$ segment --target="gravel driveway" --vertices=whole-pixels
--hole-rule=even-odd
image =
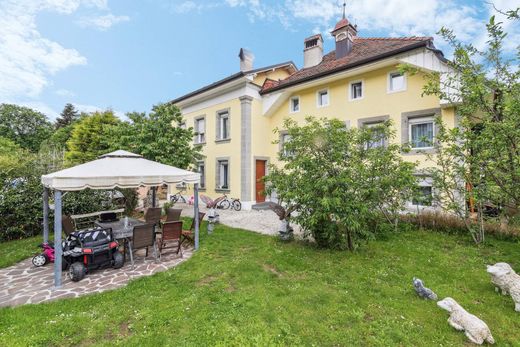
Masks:
[[[240,228],[268,235],[278,235],[278,231],[280,223],[278,216],[273,211],[269,210],[258,211],[252,210],[251,211],[217,210],[217,212],[220,216],[220,223],[231,227]],[[183,215],[193,217],[193,206],[181,203],[176,203],[175,208],[183,208]],[[300,234],[300,231],[297,225],[292,225],[296,235]],[[200,208],[201,212],[207,212],[206,207],[202,204]]]

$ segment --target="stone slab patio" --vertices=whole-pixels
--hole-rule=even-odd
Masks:
[[[135,267],[132,271],[129,259],[121,269],[107,269],[92,271],[82,280],[78,282],[71,282],[66,271],[62,273],[62,286],[58,289],[53,288],[54,279],[52,262],[42,267],[35,267],[32,263],[32,257],[7,268],[0,269],[0,307],[11,306],[33,303],[37,303],[64,298],[74,298],[86,294],[97,293],[122,287],[126,285],[130,280],[164,271],[178,265],[191,257],[193,249],[183,248],[183,257],[168,249],[163,251],[160,261],[156,263],[152,255],[153,251],[149,252],[149,257],[144,257],[144,249],[135,253]]]

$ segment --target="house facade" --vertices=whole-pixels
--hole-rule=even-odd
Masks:
[[[434,119],[440,116],[448,126],[455,126],[455,110],[453,106],[433,96],[422,96],[422,88],[425,82],[421,71],[449,71],[442,53],[434,47],[432,37],[372,38],[358,36],[357,27],[342,18],[331,33],[335,41],[335,50],[323,55],[323,39],[321,35],[314,35],[304,40],[304,66],[299,70],[292,61],[259,68],[253,68],[253,55],[244,49],[240,50],[240,72],[173,100],[183,113],[185,123],[174,126],[192,126],[196,133],[194,143],[202,145],[204,158],[198,164],[198,170],[203,174],[202,193],[214,198],[224,194],[241,199],[244,208],[250,208],[253,204],[264,201],[262,177],[267,175],[269,164],[277,164],[280,145],[272,142],[289,140],[283,132],[284,119],[289,118],[303,122],[306,116],[337,118],[344,121],[347,127],[370,126],[391,119],[398,135],[394,141],[411,144],[412,151],[403,155],[406,160],[419,162],[419,170],[432,165],[424,153],[430,151],[430,143],[425,138],[434,139],[436,130]],[[398,71],[398,66],[405,63],[418,67],[420,72],[413,75],[403,74]],[[429,177],[423,177],[421,184],[423,193],[427,196],[433,194]]]

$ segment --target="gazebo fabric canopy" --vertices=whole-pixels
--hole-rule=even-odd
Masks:
[[[43,218],[44,242],[48,242],[49,230],[49,190],[54,189],[55,212],[54,217],[54,243],[55,247],[54,280],[55,287],[61,287],[62,257],[62,191],[79,191],[87,188],[96,189],[112,189],[116,187],[125,188],[136,188],[142,186],[151,186],[155,195],[155,187],[164,184],[172,184],[181,183],[194,184],[194,213],[195,251],[199,246],[199,224],[198,185],[200,181],[200,174],[184,170],[145,159],[141,156],[123,150],[119,150],[114,152],[103,155],[99,159],[57,172],[42,176],[41,181],[44,186],[43,199]],[[152,204],[155,205],[155,197]]]
[[[114,152],[103,155],[99,159],[53,173],[42,176],[41,180],[43,185],[48,188],[63,191],[76,191],[88,188],[95,189],[112,189],[116,187],[125,188],[130,188],[142,186],[158,186],[164,184],[176,184],[181,183],[194,184],[200,182],[200,174],[166,165],[145,159],[138,155],[123,150],[119,150]]]

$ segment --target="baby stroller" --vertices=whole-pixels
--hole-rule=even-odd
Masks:
[[[118,242],[114,240],[112,233],[112,229],[95,228],[76,232],[69,235],[65,242],[63,255],[64,267],[68,267],[68,275],[72,281],[79,281],[84,278],[86,274],[92,270],[109,267],[116,269],[121,268],[124,264],[124,258],[118,249]]]

